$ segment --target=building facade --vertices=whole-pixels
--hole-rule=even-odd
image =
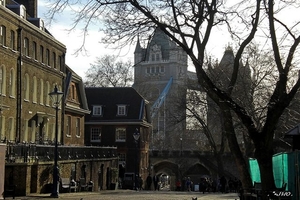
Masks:
[[[85,120],[85,134],[86,144],[93,146],[101,146],[105,145],[118,147],[117,148],[119,159],[119,181],[123,182],[125,174],[133,174],[140,175],[145,180],[150,171],[149,154],[149,139],[151,128],[149,111],[148,107],[148,103],[135,89],[126,87],[120,88],[112,87],[114,88],[85,88],[88,101],[88,106],[91,111],[91,115],[86,115]],[[135,132],[140,135],[138,141],[135,141],[134,136]],[[127,187],[122,184],[122,188]],[[128,186],[131,190],[133,188]]]
[[[108,188],[111,181],[110,170],[118,166],[118,159],[115,147],[86,147],[84,143],[84,116],[89,112],[81,78],[68,67],[65,63],[66,46],[54,38],[44,26],[43,20],[37,17],[37,0],[0,0],[0,112],[0,136],[1,142],[6,144],[5,163],[5,177],[3,177],[6,189],[13,186],[15,195],[26,195],[32,193],[47,192],[52,182],[53,167],[55,151],[54,151],[56,123],[56,110],[48,94],[53,91],[55,86],[65,94],[58,109],[58,164],[60,169],[59,173],[62,178],[68,178],[76,180],[83,179],[87,182],[93,181],[95,190]]]

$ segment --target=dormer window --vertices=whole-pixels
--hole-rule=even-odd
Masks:
[[[93,115],[96,116],[102,116],[102,106],[100,105],[96,105],[98,106],[93,106]]]
[[[126,114],[126,105],[118,105],[117,115],[120,116],[125,116]]]
[[[20,5],[20,17],[24,19],[26,18],[26,9],[24,5]]]
[[[5,6],[5,0],[0,0],[0,5]]]

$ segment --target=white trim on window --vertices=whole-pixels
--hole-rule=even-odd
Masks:
[[[93,115],[96,116],[102,116],[102,106],[100,105],[94,105],[93,108]]]

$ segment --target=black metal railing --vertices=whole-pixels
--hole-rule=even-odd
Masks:
[[[6,155],[6,163],[18,163],[37,162],[41,162],[50,161],[54,160],[54,146],[50,145],[23,144],[7,144]],[[72,160],[93,159],[97,159],[106,158],[117,157],[117,147],[111,147],[89,146],[67,146],[59,145],[58,148],[58,160]]]

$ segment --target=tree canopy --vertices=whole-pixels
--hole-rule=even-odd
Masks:
[[[282,1],[269,0],[265,1],[257,0],[241,0],[232,2],[223,0],[189,0],[185,1],[177,0],[154,0],[150,1],[124,0],[99,0],[95,1],[69,0],[56,0],[53,4],[50,14],[66,8],[72,7],[76,13],[74,27],[85,21],[83,31],[87,32],[89,23],[99,23],[99,29],[107,35],[101,40],[113,44],[117,43],[121,47],[135,42],[137,37],[141,40],[148,38],[150,32],[155,28],[159,28],[187,53],[194,67],[197,74],[198,81],[213,101],[219,106],[224,119],[224,127],[231,151],[235,157],[241,174],[244,187],[251,186],[245,160],[238,145],[233,124],[232,110],[242,123],[246,128],[249,136],[253,142],[255,149],[255,156],[259,162],[263,190],[270,190],[275,188],[272,170],[273,137],[280,118],[294,97],[300,86],[300,79],[293,77],[292,71],[299,68],[299,60],[300,22],[299,15],[293,15],[293,19],[285,17],[291,10],[299,8],[299,2],[294,0]],[[245,48],[253,41],[260,42],[260,49],[268,49],[272,57],[274,68],[274,81],[269,91],[270,94],[262,123],[258,126],[255,120],[255,113],[251,113],[231,95],[238,79],[239,64],[246,55],[244,54]],[[228,32],[237,47],[237,51],[234,60],[233,68],[227,87],[218,87],[208,75],[205,69],[206,49],[211,42],[221,36],[216,33]]]

